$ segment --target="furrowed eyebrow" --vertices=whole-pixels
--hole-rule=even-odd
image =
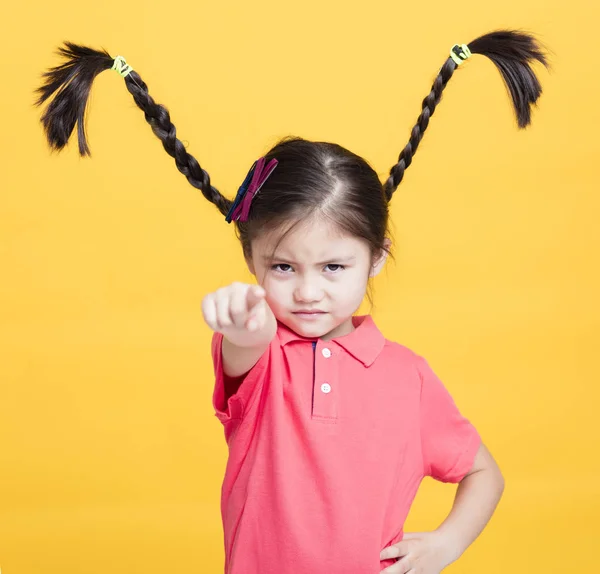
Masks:
[[[338,264],[354,262],[357,258],[354,256],[347,256],[349,257],[337,258],[331,258],[321,262],[317,262],[316,265],[322,265],[330,263],[333,264]],[[267,256],[263,256],[262,260],[266,263],[273,261],[284,261],[290,264],[297,265],[298,263],[287,258],[278,256],[271,258]]]

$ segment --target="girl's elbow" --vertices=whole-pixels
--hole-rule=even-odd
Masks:
[[[503,475],[499,469],[496,469],[495,474],[495,482],[497,493],[498,498],[499,500],[502,496],[504,492],[505,488],[505,480]]]
[[[498,483],[500,494],[501,495],[502,495],[505,489],[505,479],[502,473],[499,468],[497,469]]]

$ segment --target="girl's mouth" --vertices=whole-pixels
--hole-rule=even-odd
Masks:
[[[313,319],[313,320],[325,314],[325,312],[321,311],[299,311],[297,312],[293,312],[294,315],[300,318],[307,319]]]

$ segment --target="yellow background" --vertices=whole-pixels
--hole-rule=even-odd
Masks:
[[[235,2],[36,2],[5,6],[1,30],[3,135],[0,142],[0,562],[3,574],[221,573],[220,486],[227,453],[220,423],[213,415],[209,328],[203,322],[200,305],[203,295],[235,280],[250,280],[231,226],[180,174],[115,72],[101,74],[93,86],[87,125],[93,158],[80,159],[75,138],[64,153],[50,155],[33,102],[42,71],[60,61],[54,52],[64,39],[123,55],[145,80],[154,99],[168,107],[180,138],[211,176],[213,184],[231,198],[254,160],[287,133],[336,142],[365,157],[384,179],[407,140],[432,81],[453,43],[464,43],[501,26],[534,31],[552,50],[553,72],[537,67],[544,90],[530,130],[518,131],[501,77],[489,60],[475,55],[450,81],[414,161],[392,202],[396,262],[376,279],[374,317],[385,335],[423,354],[449,388],[462,411],[475,423],[506,476],[506,493],[488,528],[448,573],[600,572],[596,541],[600,499],[597,362],[599,338],[598,212],[599,108],[597,4],[590,1],[416,2],[371,1]],[[455,488],[426,480],[406,525],[407,530],[434,529],[450,509]]]

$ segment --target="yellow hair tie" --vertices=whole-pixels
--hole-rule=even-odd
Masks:
[[[450,51],[450,56],[458,66],[471,56],[472,54],[470,50],[466,44],[459,45],[455,44]]]
[[[127,64],[125,58],[121,56],[117,56],[114,60],[113,66],[112,66],[111,70],[115,70],[118,73],[124,78],[134,69],[131,66]]]

